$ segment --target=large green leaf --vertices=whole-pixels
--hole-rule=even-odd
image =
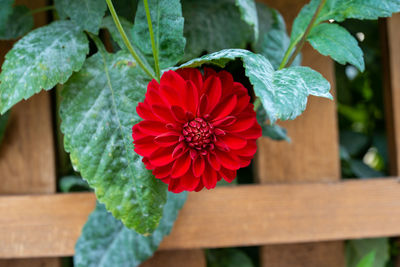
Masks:
[[[374,251],[364,256],[357,265],[357,267],[374,267],[375,257],[375,253]]]
[[[87,191],[91,191],[91,189],[86,181],[81,178],[82,177],[76,176],[63,176],[59,181],[59,187],[61,192],[76,192]]]
[[[390,17],[392,14],[400,11],[400,0],[327,0],[330,1],[331,14],[322,14],[324,15],[323,19],[330,17],[338,21],[342,21],[348,18],[361,19],[377,19],[380,17]]]
[[[207,250],[207,267],[236,267],[238,266],[243,267],[252,267],[254,266],[251,260],[244,252],[239,249],[231,248],[224,248],[220,249],[213,249]]]
[[[264,108],[260,107],[257,111],[257,120],[259,124],[262,128],[262,135],[270,138],[277,141],[285,140],[290,143],[291,139],[287,136],[287,130],[284,128],[276,124],[270,124],[268,123],[269,119]]]
[[[24,6],[15,6],[12,11],[4,25],[4,28],[0,26],[0,40],[4,40],[15,39],[22,36],[28,32],[32,29],[34,24],[33,17],[30,12],[28,8]]]
[[[1,144],[1,143],[5,134],[7,124],[9,116],[9,112],[6,113],[2,115],[0,115],[0,146]]]
[[[261,3],[257,3],[258,18],[259,20],[259,38],[257,42],[253,44],[253,48],[256,53],[260,53],[268,59],[275,69],[279,69],[278,68],[290,43],[290,39],[288,35],[286,30],[286,26],[283,18],[277,10],[270,8],[265,5]],[[296,66],[300,65],[301,59],[300,55],[296,57],[296,58],[292,65],[292,66]]]
[[[323,55],[332,57],[336,61],[341,64],[349,63],[357,67],[360,71],[364,71],[365,67],[363,57],[363,53],[361,49],[358,45],[357,41],[346,29],[342,27],[337,24],[332,24],[324,23],[315,27],[311,32],[308,39],[311,45]]]
[[[183,35],[184,20],[182,16],[182,8],[179,0],[149,0],[149,6],[155,41],[155,43],[160,69],[164,69],[175,65],[183,56],[186,41]],[[154,61],[153,54],[144,5],[140,0],[137,11],[134,26],[132,31],[135,44],[150,63],[154,66]]]
[[[329,92],[330,88],[329,82],[324,79],[321,74],[307,67],[293,67],[275,71],[269,61],[263,56],[246,50],[236,49],[227,49],[192,60],[180,66],[179,68],[186,67],[197,67],[203,64],[212,64],[223,68],[228,62],[237,58],[242,60],[246,75],[249,79],[253,87],[255,93],[260,99],[268,117],[272,124],[278,119],[284,120],[293,119],[302,113],[306,106],[308,94],[328,98],[332,98]]]
[[[104,15],[107,8],[105,0],[55,0],[55,5],[60,15],[70,17],[73,21],[83,29],[93,33],[97,34],[101,24]]]
[[[166,185],[153,177],[150,171],[145,168],[141,157],[136,154],[132,143],[132,126],[140,121],[140,117],[136,113],[135,109],[138,103],[143,100],[147,85],[150,80],[127,52],[122,50],[116,54],[109,54],[103,51],[87,59],[81,71],[73,75],[65,85],[62,93],[63,99],[60,110],[62,122],[61,129],[64,134],[65,150],[70,153],[71,161],[74,166],[95,190],[97,197],[115,217],[121,219],[126,226],[144,234],[152,232],[157,226],[162,214],[162,208],[166,198]]]
[[[367,239],[351,240],[347,242],[346,247],[346,255],[347,267],[358,267],[361,260],[367,255],[373,252],[375,254],[373,267],[385,267],[388,260],[390,256],[389,243],[389,238],[374,238],[372,239]]]
[[[333,19],[337,21],[342,21],[348,18],[363,19],[376,19],[379,17],[389,17],[393,13],[400,11],[400,1],[396,0],[327,0],[315,22],[314,25],[315,26],[327,20]],[[321,0],[311,0],[310,3],[304,6],[296,18],[293,24],[291,38],[291,42],[299,41],[301,37],[304,33],[315,12],[316,11]]]
[[[151,236],[143,236],[130,229],[126,228],[120,221],[115,219],[102,205],[98,204],[95,210],[90,216],[82,231],[82,234],[78,240],[75,249],[74,264],[78,267],[97,267],[124,266],[135,267],[150,257],[155,251],[164,237],[169,234],[180,210],[185,202],[188,193],[175,194],[168,192],[168,200],[163,211],[163,216],[158,227]]]
[[[84,33],[70,21],[57,21],[47,26],[39,28],[31,32],[16,43],[12,49],[7,53],[0,77],[0,111],[2,114],[22,99],[26,99],[37,93],[43,89],[48,90],[52,88],[58,83],[64,83],[71,75],[73,71],[78,71],[82,66],[89,50],[88,45],[88,41]]]
[[[252,34],[252,29],[246,22],[242,20],[240,11],[235,4],[235,0],[221,0],[217,1],[211,0],[186,0],[182,2],[183,15],[185,19],[184,35],[187,41],[185,50],[184,61],[198,57],[205,53],[211,53],[228,48],[245,48],[247,43],[254,39],[254,34]]]
[[[0,32],[2,32],[7,24],[8,18],[11,14],[13,10],[12,6],[14,2],[14,0],[0,0]]]
[[[235,0],[236,4],[240,11],[242,20],[244,20],[248,25],[252,27],[254,34],[254,40],[257,40],[259,32],[258,31],[258,24],[257,11],[256,4],[254,0]]]

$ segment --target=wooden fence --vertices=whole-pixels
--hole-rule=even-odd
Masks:
[[[293,143],[277,142],[266,139],[260,140],[256,163],[257,181],[261,184],[222,188],[198,193],[191,193],[170,235],[164,240],[155,256],[142,266],[185,266],[189,267],[206,266],[202,248],[245,246],[256,245],[261,247],[261,266],[300,266],[315,267],[319,266],[336,267],[345,265],[343,243],[345,239],[387,236],[400,236],[400,183],[398,179],[400,164],[400,53],[400,14],[393,17],[383,21],[381,30],[385,37],[384,45],[385,105],[387,117],[392,178],[368,180],[340,181],[340,168],[338,146],[338,133],[335,102],[319,98],[311,98],[305,113],[294,121],[282,123],[289,131]],[[56,185],[53,122],[49,93],[42,92],[12,109],[11,119],[0,155],[0,266],[61,266],[58,256],[73,256],[75,243],[88,216],[95,206],[95,196],[91,193],[55,194]],[[303,64],[310,66],[321,72],[331,83],[335,84],[333,62],[326,57],[320,56],[307,45],[303,54]],[[286,0],[265,0],[269,5],[280,10],[289,25],[306,1]],[[19,1],[31,7],[45,6],[45,0],[28,1]],[[0,42],[0,60],[12,44],[8,42]],[[46,17],[42,14],[35,19],[38,26],[46,23]]]

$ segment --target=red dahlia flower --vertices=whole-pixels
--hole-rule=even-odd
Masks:
[[[135,147],[135,152],[144,157],[143,161],[147,169],[152,170],[155,177],[169,185],[168,190],[176,193],[184,191],[200,191],[204,186],[208,189],[214,188],[217,182],[223,178],[228,182],[234,181],[238,168],[248,166],[257,149],[256,139],[261,136],[261,128],[257,122],[255,113],[246,88],[240,83],[234,81],[230,73],[223,71],[217,73],[211,69],[205,69],[203,76],[199,70],[187,68],[174,71],[168,71],[163,74],[159,83],[153,79],[148,85],[147,91],[144,102],[139,104],[136,109],[138,114],[144,120],[133,126],[133,136]]]

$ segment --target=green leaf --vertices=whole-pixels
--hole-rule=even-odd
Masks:
[[[257,41],[258,39],[259,32],[258,31],[258,21],[256,4],[254,0],[235,0],[236,5],[239,9],[241,16],[242,20],[246,22],[249,26],[251,26],[254,32],[254,40]]]
[[[168,192],[168,200],[163,211],[163,216],[158,227],[151,236],[143,236],[125,227],[120,221],[115,219],[102,205],[98,204],[95,210],[90,216],[82,231],[82,234],[78,240],[75,249],[74,262],[76,267],[95,267],[126,266],[133,267],[138,265],[153,255],[163,238],[170,233],[179,211],[183,206],[186,200],[187,193],[176,194]]]
[[[374,251],[375,257],[373,267],[385,267],[386,264],[390,257],[389,242],[389,238],[375,238],[373,239],[367,239],[351,240],[347,242],[346,247],[346,255],[347,267],[358,267],[361,260],[368,255]]]
[[[7,24],[8,19],[11,14],[13,11],[12,4],[13,6],[14,0],[0,0],[0,32],[2,32]]]
[[[24,6],[15,6],[12,12],[9,16],[6,22],[3,30],[0,26],[0,40],[4,40],[15,39],[24,35],[32,29],[34,24],[33,17],[30,12],[28,8]]]
[[[349,162],[350,168],[352,172],[356,177],[361,178],[371,178],[384,177],[385,175],[384,173],[377,171],[366,164],[361,160],[355,159],[351,159]]]
[[[372,251],[361,259],[359,263],[358,262],[357,267],[372,267],[374,266],[375,258],[375,253],[376,252]]]
[[[6,113],[2,115],[0,115],[0,146],[1,144],[1,143],[4,137],[5,133],[8,120],[9,116],[9,112]]]
[[[342,27],[337,24],[331,24],[325,23],[317,26],[312,30],[308,38],[308,40],[313,47],[323,55],[329,56],[336,61],[341,64],[349,63],[357,67],[360,71],[364,71],[365,67],[363,56],[363,52],[359,46],[357,41],[346,29]]]
[[[232,248],[223,248],[221,249],[209,249],[206,254],[207,258],[207,267],[236,267],[238,266],[243,267],[252,267],[254,266],[250,258],[242,251],[238,249]]]
[[[349,18],[358,19],[365,19],[374,20],[380,17],[390,17],[393,13],[400,12],[400,1],[396,0],[329,0],[331,7],[329,13],[325,14],[322,20],[329,17],[334,19],[338,21],[342,21]]]
[[[102,20],[107,8],[105,0],[55,0],[55,5],[58,12],[62,17],[67,16],[84,30],[97,34],[101,24]]]
[[[258,18],[259,20],[259,38],[257,42],[253,46],[254,51],[261,54],[267,58],[270,62],[273,65],[274,69],[278,69],[281,62],[288,47],[290,43],[290,39],[288,35],[286,30],[286,26],[283,18],[277,10],[270,8],[265,5],[261,3],[257,3]],[[292,66],[296,66],[300,65],[301,59],[300,55],[296,57],[296,58],[292,65]]]
[[[363,19],[376,19],[380,17],[389,17],[393,13],[400,11],[400,2],[397,0],[327,0],[313,26],[314,27],[327,20],[333,19],[337,21],[342,21],[348,18]],[[310,3],[304,6],[294,21],[292,29],[291,42],[296,42],[300,40],[313,16],[321,0],[311,0]]]
[[[257,120],[259,124],[262,128],[262,135],[278,141],[285,140],[290,143],[291,139],[287,136],[287,129],[283,128],[276,124],[269,124],[268,121],[269,119],[264,108],[260,107],[257,111]]]
[[[7,53],[0,77],[0,114],[6,111],[22,99],[26,99],[39,92],[43,89],[48,90],[52,88],[58,83],[64,83],[71,75],[73,71],[78,71],[82,66],[89,50],[88,45],[88,41],[84,33],[70,21],[57,21],[47,26],[39,28],[31,32],[16,43],[12,49]]]
[[[293,67],[275,71],[267,59],[261,55],[246,50],[236,49],[227,49],[192,60],[180,66],[179,68],[192,67],[198,67],[204,64],[212,64],[222,68],[230,61],[240,57],[243,62],[245,73],[253,87],[255,93],[260,99],[268,117],[273,124],[277,119],[285,120],[293,119],[302,113],[306,106],[308,94],[328,98],[332,98],[329,92],[330,88],[329,82],[325,80],[321,74],[307,67]]]
[[[101,27],[102,28],[106,28],[109,32],[112,38],[118,45],[121,49],[125,49],[125,47],[126,47],[122,38],[113,20],[112,16],[106,16],[103,20]],[[122,26],[126,33],[128,33],[133,26],[133,24],[126,19],[122,18],[124,17],[119,17],[120,22]],[[127,34],[128,38],[132,45],[134,43],[132,38],[131,35]]]
[[[187,41],[183,61],[186,61],[202,55],[205,53],[211,53],[228,48],[245,48],[247,44],[254,39],[252,32],[254,32],[248,24],[242,20],[240,11],[235,4],[235,0],[221,0],[217,1],[211,0],[186,0],[182,2],[183,15],[185,19],[184,31],[184,35]]]
[[[62,122],[61,129],[64,134],[65,150],[70,153],[71,161],[74,167],[95,190],[97,197],[116,218],[121,219],[128,228],[133,228],[138,232],[143,234],[152,232],[157,226],[162,214],[162,207],[166,199],[166,185],[159,180],[154,178],[150,171],[145,168],[141,157],[136,154],[132,143],[132,126],[141,120],[135,110],[138,103],[143,100],[149,80],[147,76],[126,51],[122,50],[116,54],[98,53],[88,59],[81,71],[73,75],[65,85],[62,93],[63,99],[60,110]]]
[[[82,177],[74,176],[65,176],[60,179],[59,185],[61,192],[76,192],[87,191],[91,191],[91,189],[86,181],[81,178]]]
[[[175,65],[183,56],[186,41],[183,35],[184,20],[182,16],[182,8],[179,0],[149,0],[149,5],[155,41],[156,48],[158,56],[160,69],[164,69]],[[135,45],[136,45],[153,67],[154,65],[154,61],[146,14],[143,1],[140,1],[137,9],[135,21],[132,32]]]

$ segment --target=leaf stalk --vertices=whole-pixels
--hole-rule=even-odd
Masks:
[[[156,76],[154,76],[153,72],[148,69],[144,63],[140,58],[134,49],[127,36],[123,28],[117,15],[114,7],[112,3],[112,0],[106,0],[109,9],[115,24],[128,50],[134,58],[138,64],[152,79],[156,79],[157,80]]]
[[[326,0],[321,0],[314,14],[300,40],[299,41],[297,40],[290,45],[285,53],[285,55],[279,67],[279,70],[289,66],[291,65],[297,56],[299,54],[305,43],[309,34],[314,26],[314,24],[318,16],[326,2]],[[293,49],[296,46],[295,52],[291,53]],[[290,58],[287,60],[289,56],[290,54]]]
[[[148,2],[148,0],[143,0],[146,13],[147,20],[148,24],[149,31],[151,42],[153,55],[155,68],[156,75],[158,82],[160,79],[160,74],[159,61],[158,50],[155,43],[154,33],[153,30],[151,16],[149,7]]]

